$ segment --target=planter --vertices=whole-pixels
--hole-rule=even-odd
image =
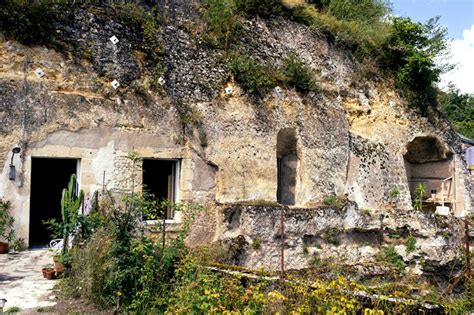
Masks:
[[[0,243],[0,254],[4,254],[8,253],[9,249],[9,243],[1,242]]]
[[[51,268],[44,268],[46,269],[42,269],[43,275],[43,277],[49,280],[55,279],[55,270]]]
[[[65,268],[63,264],[59,262],[54,262],[54,269],[58,274],[62,274],[64,272]]]

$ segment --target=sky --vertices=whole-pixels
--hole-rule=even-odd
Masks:
[[[474,0],[390,0],[394,14],[400,16],[407,16],[416,21],[421,22],[426,22],[430,17],[441,16],[440,23],[448,28],[448,36],[451,40],[450,45],[450,62],[456,65],[455,69],[442,75],[440,85],[441,89],[445,89],[451,81],[462,93],[470,93],[474,94]]]

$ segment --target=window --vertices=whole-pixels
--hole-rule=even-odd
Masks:
[[[152,197],[157,199],[158,201],[167,200],[174,202],[177,202],[179,167],[179,160],[145,159],[143,159],[143,190],[149,193]],[[166,219],[172,219],[174,215],[171,208],[166,209]]]

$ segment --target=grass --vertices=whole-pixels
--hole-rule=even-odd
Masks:
[[[49,307],[39,307],[36,311],[39,313],[52,313],[56,312],[56,311],[55,307],[51,306],[47,306]]]
[[[344,196],[328,195],[324,197],[323,198],[323,203],[324,205],[338,208],[342,208],[344,205],[346,201],[346,199]]]
[[[4,314],[14,314],[20,312],[21,310],[20,308],[16,306],[11,306],[13,307],[9,307],[5,312],[4,310]]]
[[[405,266],[405,264],[399,255],[396,251],[394,246],[392,244],[391,246],[387,246],[383,248],[383,252],[384,256],[383,257],[385,261],[394,267],[398,269],[403,269]]]
[[[415,250],[416,244],[416,238],[411,235],[407,238],[406,243],[406,252],[409,253],[413,252]]]

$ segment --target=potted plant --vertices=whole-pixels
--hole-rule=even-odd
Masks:
[[[55,278],[55,271],[52,264],[45,264],[47,265],[43,265],[42,270],[43,277],[50,280]]]
[[[25,246],[24,240],[21,238],[16,238],[12,243],[10,247],[10,249],[9,253],[12,254],[16,254],[20,252]]]
[[[65,268],[60,255],[56,255],[54,257],[53,255],[54,269],[58,274],[62,274],[63,273]]]
[[[9,248],[9,244],[15,237],[15,232],[13,228],[14,222],[14,218],[10,215],[9,211],[10,207],[10,201],[4,201],[0,198],[0,239],[6,240],[6,242],[0,241],[0,254],[8,253]]]

